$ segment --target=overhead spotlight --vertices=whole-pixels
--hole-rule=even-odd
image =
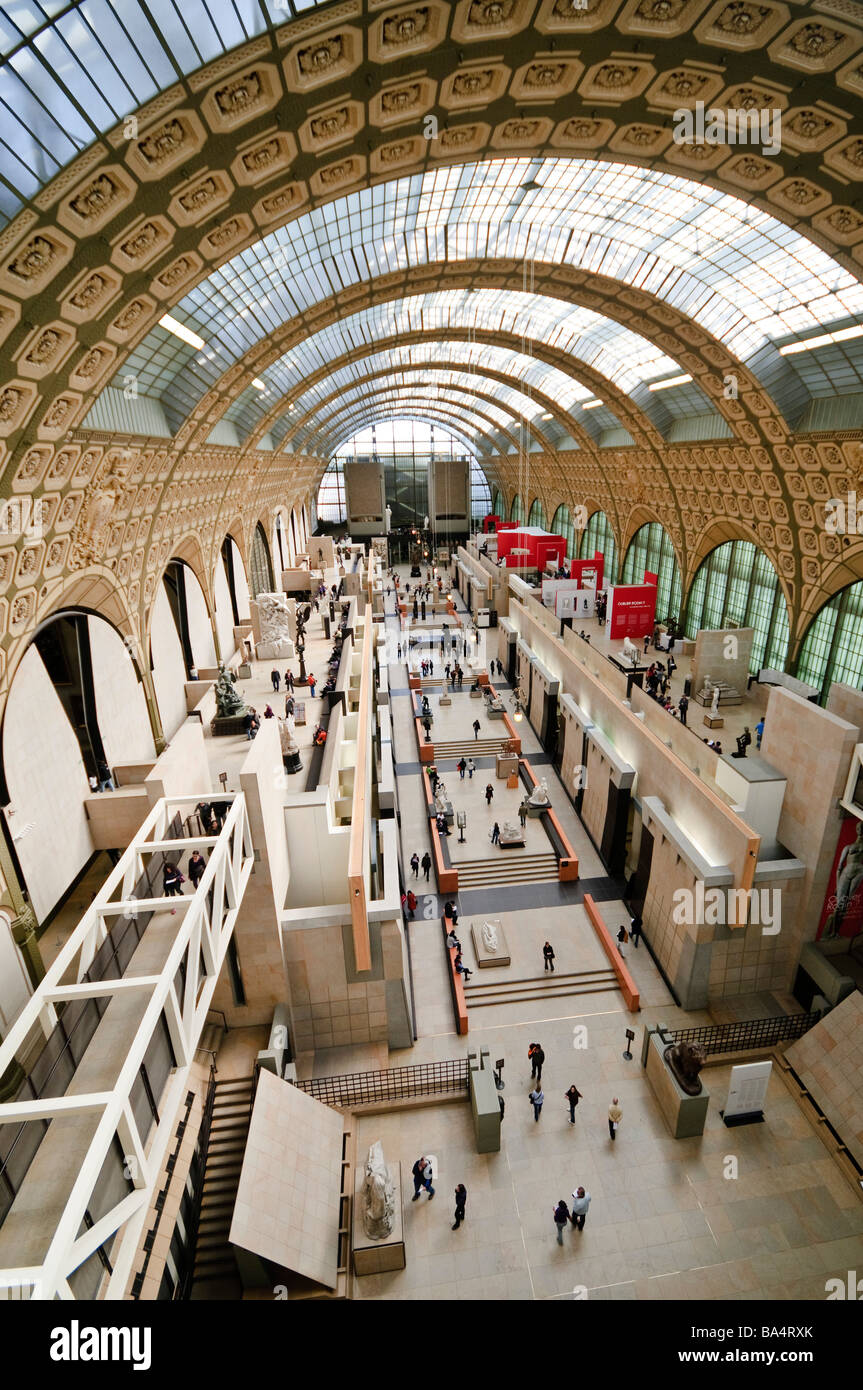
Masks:
[[[603,401],[599,399],[595,399],[580,403],[583,409],[591,409],[599,407],[603,405]]]
[[[264,391],[267,389],[266,384],[259,378],[257,377],[252,380],[251,385],[259,391]]]
[[[692,381],[691,375],[687,374],[683,374],[675,377],[669,378],[656,382],[647,384],[650,391],[656,391],[684,384]]]

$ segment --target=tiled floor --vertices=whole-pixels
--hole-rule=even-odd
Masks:
[[[641,991],[642,1011],[634,1023],[617,990],[472,1010],[468,1039],[455,1036],[436,888],[419,881],[417,919],[409,925],[419,1040],[410,1052],[363,1058],[330,1053],[315,1059],[315,1074],[462,1057],[470,1045],[488,1049],[492,1060],[503,1057],[506,1107],[500,1154],[476,1154],[469,1106],[458,1102],[358,1119],[358,1155],[380,1138],[387,1158],[401,1161],[407,1254],[406,1270],[354,1280],[354,1297],[419,1300],[597,1299],[609,1300],[824,1299],[826,1279],[863,1266],[863,1205],[775,1071],[770,1083],[764,1124],[727,1130],[720,1115],[728,1089],[730,1067],[707,1067],[703,1073],[711,1104],[703,1137],[679,1142],[671,1138],[640,1064],[641,1029],[647,1023],[710,1022],[707,1015],[684,1013],[675,1006],[646,949],[627,947],[626,962]],[[542,899],[570,885],[528,884],[518,904],[481,891],[462,894],[459,934],[471,963],[470,922],[492,912],[503,924],[512,958],[511,967],[476,973],[471,980],[523,979],[540,989],[555,983],[542,972],[541,942],[552,940],[558,973],[596,968],[606,963],[580,904],[585,880],[592,879],[600,914],[614,930],[628,916],[553,771],[545,767],[553,802],[580,856],[581,880],[571,902]],[[408,703],[392,701],[405,865],[414,847],[421,855],[429,840]],[[470,857],[492,856],[485,830],[503,807],[505,787],[483,768],[469,785],[447,763],[441,768],[455,807],[467,809]],[[562,1248],[556,1242],[551,1209],[582,1183],[593,1198],[584,1233],[567,1230]],[[545,1108],[537,1124],[527,1099],[531,1084],[526,1046],[537,1039],[543,1043]],[[412,1202],[411,1166],[420,1154],[435,1155],[437,1197]],[[443,713],[467,735],[479,703],[464,695]],[[468,1188],[467,1221],[453,1233],[453,1189],[458,1181]],[[613,1145],[607,1131],[607,1105],[617,1095],[624,1117]],[[571,1126],[563,1093],[573,1081],[584,1095]],[[525,720],[520,725],[526,756],[540,752],[536,737]],[[632,1060],[623,1058],[626,1027],[637,1029]],[[488,812],[481,792],[490,779],[496,790]],[[408,682],[403,666],[391,674],[391,686]],[[763,1000],[751,1000],[751,1009],[772,1012]]]

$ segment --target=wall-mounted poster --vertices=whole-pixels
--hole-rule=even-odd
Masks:
[[[848,816],[842,822],[836,853],[831,871],[816,939],[851,938],[863,930],[863,822],[854,816]]]

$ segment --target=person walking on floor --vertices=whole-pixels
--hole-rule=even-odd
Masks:
[[[643,921],[641,916],[637,914],[631,918],[630,929],[630,937],[633,943],[633,947],[637,949],[640,938],[642,934],[642,929]]]
[[[466,761],[463,756],[457,763],[457,767],[461,781],[464,778],[467,765]]]
[[[285,686],[293,695],[294,689],[294,680],[293,673],[287,669],[284,676]]]
[[[529,1045],[528,1053],[532,1066],[532,1078],[536,1079],[537,1087],[541,1082],[542,1069],[545,1059],[545,1055],[544,1051],[539,1043],[533,1043]]]
[[[628,941],[628,935],[625,926],[621,925],[617,934],[618,951],[622,959],[625,955],[623,947]]]
[[[431,857],[427,849],[422,858],[421,863],[424,873],[425,879],[428,883],[429,879],[430,870],[432,863]]]
[[[554,974],[554,965],[555,953],[550,943],[546,941],[543,946],[544,972],[550,970]]]
[[[431,1164],[427,1158],[421,1156],[412,1167],[412,1173],[414,1184],[414,1194],[412,1201],[418,1200],[422,1188],[426,1190],[430,1200],[434,1195],[434,1189],[432,1185],[433,1174]]]
[[[535,1123],[539,1121],[542,1108],[544,1101],[544,1095],[538,1080],[535,1089],[530,1093],[529,1098],[534,1110]]]
[[[526,797],[519,805],[519,812],[518,812],[522,830],[524,830],[528,816],[527,803]]]
[[[410,860],[411,867],[414,877],[418,877],[420,864],[420,860],[417,852],[414,852]]]
[[[494,789],[492,784],[488,783],[485,790],[485,797],[488,805],[490,808],[494,793]]]
[[[163,870],[163,892],[166,897],[182,896],[182,884],[185,880],[177,866],[172,863],[165,863]],[[176,915],[176,910],[171,908],[171,915]]]
[[[499,843],[500,837],[500,829],[499,825],[496,821],[492,827],[491,836],[491,842],[493,845]]]
[[[608,1111],[608,1122],[610,1137],[613,1142],[616,1137],[616,1133],[622,1118],[622,1111],[617,1097],[613,1097],[612,1101]]]
[[[472,757],[467,760],[467,770],[469,779],[472,780],[472,778],[476,769],[476,765]]]
[[[582,1097],[582,1093],[580,1093],[574,1083],[573,1083],[564,1094],[570,1109],[570,1123],[575,1124],[575,1109],[579,1101]]]
[[[591,1199],[590,1195],[583,1186],[579,1186],[572,1194],[572,1202],[571,1217],[573,1229],[583,1231],[585,1222]]]
[[[196,889],[205,871],[206,863],[198,850],[194,850],[190,858],[188,865],[188,875],[194,891]]]
[[[473,728],[475,736],[475,740],[478,739],[479,734],[481,726],[479,720],[475,719],[473,723]]]
[[[406,896],[407,909],[411,920],[413,920],[417,904],[417,899],[412,889],[409,889]]]
[[[274,668],[271,672],[271,678],[273,691],[277,693],[279,692],[281,679],[280,672]]]
[[[313,674],[309,673],[308,678],[308,684],[311,697],[314,698],[317,678]]]
[[[557,1242],[559,1245],[563,1245],[563,1232],[568,1223],[570,1218],[570,1214],[565,1201],[561,1199],[553,1209],[553,1217],[556,1228]]]
[[[687,714],[689,703],[688,697],[683,693],[678,702],[678,707],[680,719],[683,726],[687,726]]]
[[[460,1183],[455,1187],[455,1222],[451,1230],[458,1230],[461,1224],[465,1219],[465,1210],[467,1195],[467,1190],[464,1184]]]

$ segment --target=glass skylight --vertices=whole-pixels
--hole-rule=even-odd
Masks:
[[[775,218],[717,189],[661,171],[587,160],[523,158],[439,168],[356,192],[306,213],[240,253],[187,294],[175,309],[178,317],[199,332],[209,345],[206,358],[173,343],[168,354],[156,330],[141,343],[126,368],[151,381],[147,388],[183,415],[244,353],[327,296],[380,275],[437,261],[524,259],[567,264],[643,288],[688,315],[746,362],[759,352],[759,367],[767,367],[771,343],[863,318],[863,285],[817,246]],[[533,326],[534,334],[574,352],[577,343],[586,359],[623,388],[680,372],[680,365],[607,317],[550,300]],[[515,298],[512,291],[457,291],[463,302],[483,296],[474,321],[489,327]],[[456,291],[440,296],[441,326]],[[521,186],[530,178],[542,188],[525,200]]]

